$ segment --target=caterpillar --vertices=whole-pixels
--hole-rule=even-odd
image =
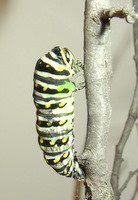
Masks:
[[[38,133],[38,142],[40,147],[43,151],[44,157],[48,165],[50,165],[55,171],[61,175],[68,177],[72,177],[75,179],[84,179],[84,173],[79,164],[77,158],[74,148],[74,92],[75,92],[84,88],[84,81],[76,84],[69,79],[83,69],[83,65],[77,60],[75,60],[74,56],[69,49],[57,46],[37,61],[34,74],[34,90],[33,94],[34,102],[37,110],[36,114],[37,114],[36,128]]]

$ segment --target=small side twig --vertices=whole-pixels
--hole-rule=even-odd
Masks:
[[[122,193],[122,191],[126,188],[128,184],[135,174],[138,174],[138,169],[134,170],[136,171],[130,171],[128,176],[123,185],[120,187],[119,192]]]
[[[138,176],[137,174],[136,181],[136,185],[133,196],[132,196],[131,200],[135,200],[135,198],[138,192]]]
[[[136,21],[134,24],[134,44],[135,54],[134,58],[136,65],[136,84],[133,98],[131,106],[129,112],[128,117],[121,136],[119,142],[116,147],[114,162],[113,167],[111,178],[111,184],[113,188],[116,200],[119,200],[120,198],[121,192],[124,190],[119,190],[119,182],[120,170],[123,158],[123,152],[126,144],[128,140],[131,133],[133,127],[138,117],[138,77],[138,45],[137,41],[138,29],[138,20],[136,20]],[[136,19],[137,18],[137,14],[134,13],[134,10],[132,10],[132,12],[124,12],[124,17],[126,13],[126,16],[129,16],[127,19]],[[135,5],[135,9],[137,13],[138,11],[138,4],[137,0],[133,0],[133,5]],[[127,14],[127,13],[129,13],[131,14]],[[131,20],[130,20],[129,24],[131,21]],[[129,179],[125,180],[128,181],[128,180]],[[133,22],[133,20],[132,21]]]
[[[120,199],[120,196],[121,194],[119,190],[119,180],[120,170],[123,159],[123,152],[126,144],[128,140],[131,133],[131,131],[138,116],[138,109],[137,105],[138,97],[138,83],[137,81],[132,103],[128,116],[126,123],[124,127],[124,129],[120,138],[119,142],[116,147],[114,162],[113,167],[111,178],[111,182],[116,198],[116,200]]]
[[[133,23],[134,23],[137,18],[138,20],[138,14],[134,11],[134,7],[132,7],[128,6],[130,7],[117,8],[113,7],[109,9],[103,11],[102,16],[102,17],[106,19],[108,18],[110,19],[116,17],[121,18],[125,18],[127,22],[132,24]]]

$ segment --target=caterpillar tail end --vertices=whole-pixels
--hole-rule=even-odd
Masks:
[[[72,174],[72,176],[73,178],[78,180],[79,181],[83,181],[85,179],[85,175],[83,170],[77,160],[76,162],[75,160],[74,164],[74,168]]]
[[[83,167],[78,161],[78,159],[75,151],[74,160],[74,165],[72,175],[73,178],[79,181],[83,181],[85,178],[85,174],[83,168]]]

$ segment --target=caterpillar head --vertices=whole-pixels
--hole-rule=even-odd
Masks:
[[[76,74],[78,71],[77,67],[75,63],[75,59],[74,56],[70,50],[66,48],[62,48],[58,46],[54,48],[53,48],[50,53],[51,56],[56,59],[57,65],[62,66],[68,71],[70,75],[67,77],[70,77]]]

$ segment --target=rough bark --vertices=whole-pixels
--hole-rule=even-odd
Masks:
[[[110,88],[112,73],[111,61],[111,57],[110,20],[111,18],[116,17],[125,18],[128,23],[133,23],[138,16],[135,12],[133,8],[110,8],[110,0],[86,0],[85,7],[84,37],[84,72],[86,84],[86,93],[88,112],[88,116],[87,133],[85,146],[83,154],[80,157],[80,161],[84,165],[84,169],[86,174],[85,184],[86,192],[85,198],[88,200],[113,200],[114,198],[113,192],[110,183],[109,173],[105,155],[109,130],[111,114],[110,97]],[[133,126],[133,118],[131,123]]]
[[[109,0],[86,0],[85,9],[84,39],[84,64],[85,68],[84,71],[86,82],[86,94],[88,110],[88,121],[86,143],[83,155],[82,156],[84,163],[86,175],[86,180],[85,184],[86,188],[86,199],[91,200],[113,200],[113,193],[110,184],[109,173],[106,161],[105,154],[109,129],[111,113],[110,98],[110,85],[112,73],[111,62],[111,50],[110,43],[111,45],[110,34],[110,25],[109,18],[103,17],[103,11],[109,9]]]

